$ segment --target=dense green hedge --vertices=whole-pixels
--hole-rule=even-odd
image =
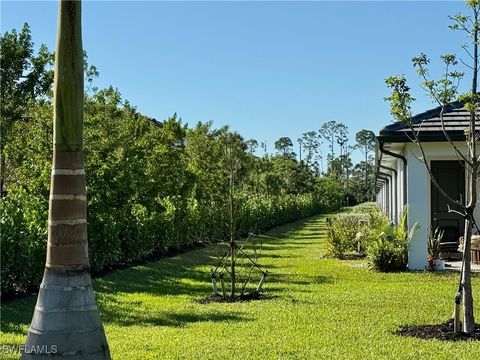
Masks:
[[[88,222],[89,248],[92,270],[96,272],[109,267],[167,253],[173,249],[178,250],[196,243],[218,240],[225,231],[226,214],[218,212],[210,220],[208,224],[202,223],[202,216],[194,206],[189,207],[186,214],[172,206],[168,215],[150,210],[137,204],[125,218],[115,216],[115,211],[96,212],[94,206],[89,206]],[[14,196],[9,196],[1,202],[2,222],[2,290],[3,294],[33,289],[40,282],[45,260],[47,232],[47,199],[41,200],[28,194],[23,189],[17,189]],[[238,233],[243,235],[253,232],[260,232],[281,224],[307,217],[324,210],[323,206],[319,198],[311,194],[272,196],[251,196],[242,203],[238,218]]]
[[[272,228],[276,226],[314,215],[321,212],[331,210],[327,204],[323,203],[322,198],[313,194],[300,194],[298,195],[287,195],[270,197],[262,196],[251,196],[245,199],[241,207],[240,211],[238,231],[240,235],[244,236],[251,232],[258,233]]]
[[[252,232],[260,232],[278,225],[338,207],[344,194],[342,187],[334,177],[321,177],[293,158],[279,155],[258,157],[248,151],[241,136],[226,129],[212,129],[211,124],[200,124],[189,128],[175,117],[166,120],[160,124],[145,117],[126,103],[121,103],[119,94],[114,89],[106,89],[85,99],[85,164],[87,177],[88,233],[91,268],[95,272],[184,249],[196,243],[217,241],[228,236],[230,180],[233,168],[235,179],[234,186],[236,235],[242,236]],[[5,191],[1,200],[1,286],[3,294],[27,291],[36,287],[41,279],[46,251],[49,186],[52,151],[52,113],[51,102],[33,102],[24,119],[12,123],[4,149]]]

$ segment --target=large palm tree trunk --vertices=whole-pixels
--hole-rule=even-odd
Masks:
[[[87,237],[85,172],[83,154],[83,54],[81,34],[81,1],[72,1],[60,0],[55,66],[54,97],[54,149],[49,208],[48,243],[45,270],[26,344],[22,359],[44,359],[49,356],[54,355],[60,358],[77,359],[111,359],[103,327],[96,304],[90,278]]]

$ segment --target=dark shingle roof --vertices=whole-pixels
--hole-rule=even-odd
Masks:
[[[419,138],[424,141],[446,141],[442,128],[441,119],[440,115],[442,108],[438,107],[417,115],[412,118],[414,124],[413,127],[416,132],[418,130]],[[469,127],[470,115],[469,111],[464,108],[461,102],[456,102],[445,107],[443,116],[445,128],[452,140],[460,141],[465,139],[464,130]],[[412,136],[411,131],[406,125],[397,122],[383,128],[380,132],[378,137],[384,141],[395,142],[402,142],[409,141]],[[476,120],[477,127],[480,127],[480,121]]]

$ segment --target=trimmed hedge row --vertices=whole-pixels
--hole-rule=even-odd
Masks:
[[[229,203],[232,171],[235,179],[234,183],[236,234],[241,236],[253,232],[258,232],[323,211],[328,211],[340,204],[344,194],[341,184],[333,177],[320,177],[295,159],[278,155],[259,158],[248,152],[245,141],[239,134],[230,132],[228,128],[212,129],[211,124],[199,123],[191,129],[174,116],[159,123],[145,117],[126,103],[121,104],[118,92],[111,88],[97,92],[85,101],[84,145],[88,208],[88,234],[91,269],[93,273],[185,249],[194,244],[217,241],[228,236]],[[32,105],[25,120],[15,122],[10,129],[11,134],[3,150],[7,179],[1,205],[1,287],[3,294],[23,292],[35,289],[41,280],[46,252],[50,165],[52,157],[52,108],[50,103],[39,102]]]
[[[186,212],[172,200],[169,209],[162,213],[152,212],[139,204],[132,206],[129,218],[116,217],[115,211],[105,212],[96,211],[96,205],[89,200],[88,227],[90,260],[93,273],[122,264],[126,264],[151,257],[182,249],[198,243],[218,240],[225,235],[226,214],[219,211],[215,214],[206,214],[201,212],[201,207],[194,203],[187,207]],[[41,280],[45,260],[47,235],[48,201],[28,194],[24,189],[10,189],[10,195],[1,202],[2,225],[1,284],[3,294],[8,294],[28,291],[36,288]],[[257,233],[285,223],[304,218],[328,210],[319,197],[309,194],[299,195],[267,196],[250,196],[242,201],[238,213],[238,234],[245,235],[251,232]]]

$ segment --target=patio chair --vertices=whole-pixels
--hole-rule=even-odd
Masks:
[[[471,252],[471,262],[477,265],[480,265],[480,235],[472,235]],[[458,251],[462,252],[463,254],[463,249],[464,237],[462,236],[459,238],[460,244],[458,247]]]
[[[457,252],[457,249],[459,245],[459,233],[457,227],[439,227],[440,232],[438,233],[443,233],[443,236],[441,236],[440,241],[439,248],[440,246],[440,252],[444,253],[449,254]]]

